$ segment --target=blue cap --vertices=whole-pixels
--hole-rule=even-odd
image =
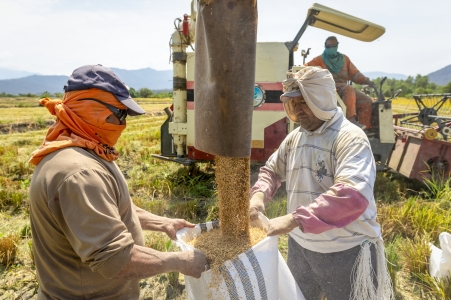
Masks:
[[[101,89],[101,90],[112,93],[119,101],[127,107],[128,114],[132,116],[141,115],[146,112],[131,98],[128,86],[120,80],[120,78],[111,70],[99,64],[96,65],[86,65],[75,69],[71,76],[69,78],[67,83],[64,87],[65,92],[95,88]]]

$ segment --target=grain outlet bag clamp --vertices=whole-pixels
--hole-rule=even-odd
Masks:
[[[255,299],[270,300],[304,300],[305,298],[296,283],[286,263],[278,250],[278,236],[267,237],[245,252],[240,254],[234,259],[226,261],[219,269],[221,277],[217,284],[211,284],[213,275],[212,270],[205,271],[199,279],[187,276],[185,276],[185,282],[188,300],[194,300],[229,299],[233,300],[244,299],[251,300]],[[194,248],[185,242],[188,241],[202,233],[219,227],[219,222],[216,221],[198,224],[193,228],[185,228],[177,232],[177,244],[182,251],[189,250]],[[259,218],[263,225],[266,226],[269,220],[260,213]]]

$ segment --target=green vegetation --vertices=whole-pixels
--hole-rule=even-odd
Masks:
[[[449,231],[451,220],[451,193],[449,180],[436,179],[420,184],[389,173],[378,173],[375,188],[375,196],[378,207],[378,219],[383,229],[389,268],[399,299],[451,299],[450,279],[436,280],[428,275],[429,242],[438,245],[438,235],[444,231]],[[37,105],[38,98],[0,98],[0,106],[5,113],[0,116],[0,125],[10,130],[0,132],[0,262],[0,293],[17,299],[21,295],[33,296],[37,288],[29,220],[28,189],[34,167],[27,162],[32,152],[41,144],[46,132],[46,128],[54,119],[45,108]],[[209,163],[198,164],[196,168],[189,168],[156,159],[150,155],[160,152],[160,126],[166,118],[162,108],[170,106],[170,99],[138,98],[137,100],[147,113],[142,116],[127,119],[127,128],[116,147],[122,155],[117,162],[126,177],[131,195],[137,205],[156,214],[186,219],[194,223],[219,219],[214,178],[215,166]],[[187,299],[184,295],[183,276],[177,273],[168,273],[141,281],[141,287],[151,289],[153,294],[144,294],[151,299]],[[160,251],[179,251],[165,234],[156,232],[145,232],[145,244]],[[286,213],[286,195],[281,189],[266,208],[267,217],[272,218]],[[285,258],[287,251],[287,235],[279,237],[279,250]],[[405,103],[400,100],[393,104],[402,103],[398,109],[404,109]],[[26,124],[21,127],[13,124]]]
[[[419,74],[415,77],[411,76],[404,80],[398,79],[387,79],[383,86],[383,93],[386,98],[391,97],[398,89],[402,90],[398,97],[411,98],[413,94],[430,94],[451,93],[451,82],[443,86],[440,86],[434,83],[430,82],[428,76],[423,76]],[[379,88],[382,78],[377,78],[373,80]]]
[[[138,90],[133,89],[135,88],[130,88],[130,95],[134,98],[171,98],[172,96],[172,91],[168,90],[161,91],[155,92],[150,89],[146,88],[141,88]]]
[[[153,91],[148,88],[141,88],[138,90],[133,89],[135,88],[130,88],[130,95],[134,98],[172,98],[172,90]],[[65,94],[57,92],[53,94],[47,91],[46,91],[41,94],[30,94],[32,93],[14,95],[10,94],[4,92],[0,93],[0,98],[49,98],[62,99]]]

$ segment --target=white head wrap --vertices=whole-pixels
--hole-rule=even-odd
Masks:
[[[295,73],[286,73],[289,78],[283,81],[283,86],[284,94],[281,96],[288,96],[292,97],[300,92],[305,100],[308,106],[316,117],[321,120],[326,121],[331,120],[337,111],[337,101],[335,93],[336,89],[334,80],[329,70],[316,67],[306,67]]]

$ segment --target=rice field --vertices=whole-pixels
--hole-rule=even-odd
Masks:
[[[41,144],[48,126],[54,119],[45,108],[39,106],[36,98],[0,98],[1,111],[0,118],[0,263],[0,299],[36,299],[37,283],[31,248],[32,241],[28,222],[28,189],[34,166],[27,163],[31,153]],[[378,202],[378,219],[382,225],[391,275],[395,284],[397,299],[450,299],[451,295],[449,280],[436,281],[427,274],[429,251],[427,243],[438,245],[437,234],[450,229],[451,192],[448,182],[431,182],[427,185],[407,180],[396,174],[388,173],[378,173],[374,194]],[[116,147],[121,154],[118,164],[126,177],[129,189],[135,204],[156,214],[186,219],[196,223],[219,219],[215,165],[208,163],[200,164],[193,169],[156,159],[150,155],[160,152],[160,127],[166,118],[163,108],[171,106],[171,99],[151,99],[136,99],[146,111],[145,115],[127,119],[127,128],[123,133]],[[186,299],[183,276],[177,273],[159,275],[142,281],[140,299]],[[164,234],[147,232],[146,245],[160,251],[178,251]],[[273,218],[286,213],[286,195],[281,189],[266,208],[266,216]],[[394,99],[393,104],[393,113],[404,113],[418,111],[413,99]],[[287,252],[287,237],[281,236],[279,248],[284,257]],[[251,166],[251,173],[258,172],[258,166]]]
[[[393,114],[402,114],[409,113],[418,112],[418,106],[413,98],[396,98],[392,101],[393,105]],[[432,97],[421,97],[422,103],[427,107],[434,107],[437,103],[442,97],[438,96]],[[451,101],[448,101],[439,109],[440,115],[447,116],[451,116]]]

